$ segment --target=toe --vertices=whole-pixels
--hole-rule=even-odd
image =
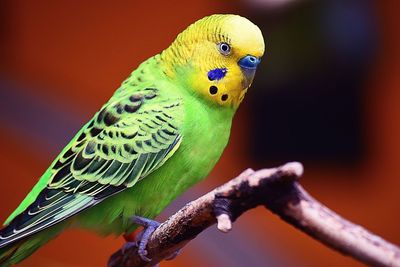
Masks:
[[[146,249],[139,249],[138,252],[139,255],[142,260],[146,262],[150,262],[152,259],[147,257],[146,255],[148,254],[148,253]]]

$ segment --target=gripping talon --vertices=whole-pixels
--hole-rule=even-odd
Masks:
[[[137,216],[134,216],[132,220],[134,223],[140,225],[144,227],[144,229],[138,238],[138,253],[140,257],[143,261],[149,262],[153,259],[147,257],[148,251],[147,253],[146,247],[148,243],[149,239],[151,235],[156,229],[156,228],[161,224],[156,221]]]
[[[133,223],[137,224],[143,227],[143,231],[136,235],[136,242],[130,242],[126,243],[127,248],[125,250],[125,246],[124,245],[123,252],[124,252],[132,246],[134,245],[138,247],[138,254],[142,260],[146,262],[150,262],[152,259],[148,257],[147,256],[148,252],[146,249],[149,240],[152,233],[159,227],[160,223],[156,221],[149,219],[137,216],[134,216],[132,219]],[[166,260],[171,260],[178,256],[181,250],[177,250],[169,256]],[[132,243],[134,244],[129,244]]]

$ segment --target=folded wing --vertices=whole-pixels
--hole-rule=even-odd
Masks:
[[[0,249],[21,239],[58,223],[84,210],[125,189],[133,186],[139,181],[158,168],[176,151],[182,139],[180,134],[181,114],[181,99],[166,99],[160,96],[158,89],[148,88],[144,90],[120,96],[115,100],[111,99],[77,135],[66,150],[61,153],[51,168],[51,176],[46,186],[29,206],[21,213],[13,218],[0,232]]]

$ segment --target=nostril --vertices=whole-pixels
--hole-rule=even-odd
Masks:
[[[259,62],[259,59],[257,57],[250,55],[248,55],[240,59],[238,63],[241,67],[249,69],[255,69],[257,66]]]

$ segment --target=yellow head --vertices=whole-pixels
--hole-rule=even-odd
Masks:
[[[214,15],[204,18],[191,25],[176,38],[172,45],[161,54],[161,58],[168,63],[167,74],[173,78],[180,79],[192,90],[208,100],[220,105],[236,107],[240,104],[247,90],[252,83],[257,66],[264,51],[264,42],[262,34],[259,28],[246,18],[236,15]]]

